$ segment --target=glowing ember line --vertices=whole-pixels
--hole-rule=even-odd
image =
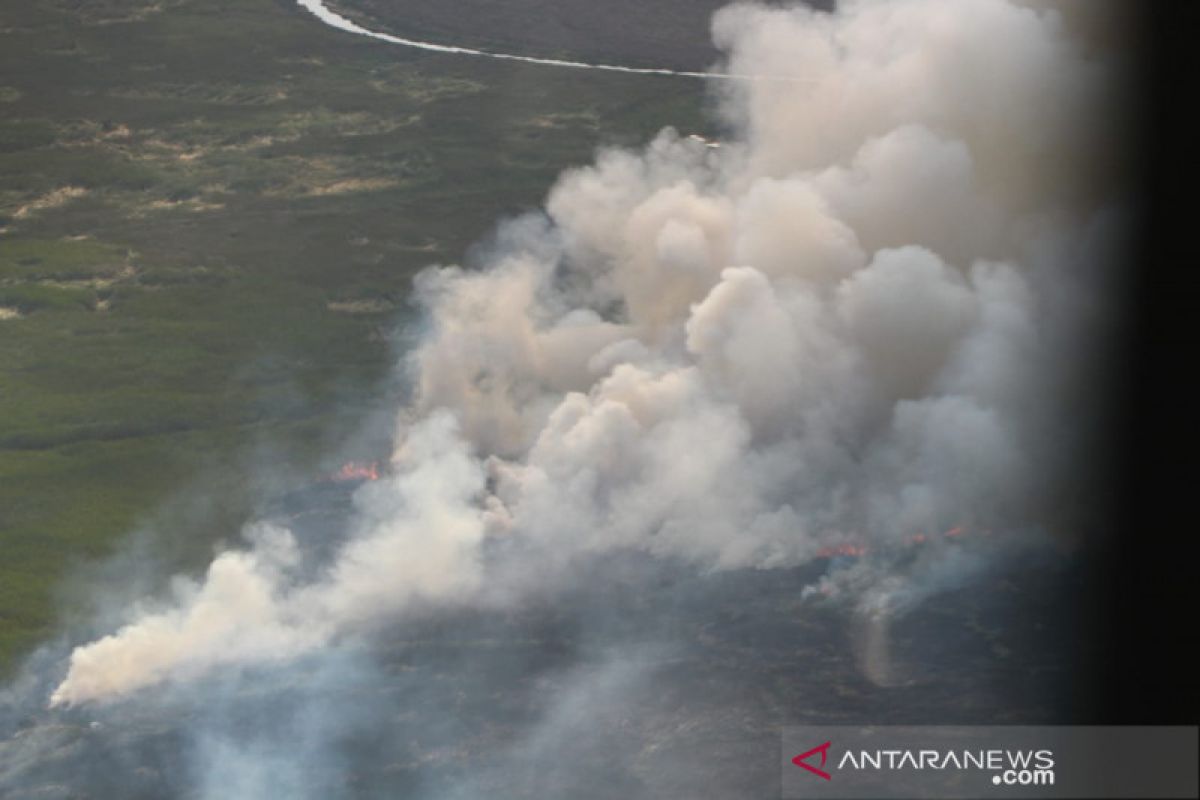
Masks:
[[[817,558],[849,557],[856,558],[864,557],[870,553],[871,549],[864,545],[855,543],[840,543],[840,544],[822,547],[817,552]],[[959,525],[944,531],[940,536],[923,533],[912,534],[903,541],[904,546],[916,546],[939,538],[946,539],[952,539],[960,537],[968,532],[965,526]]]
[[[345,482],[361,480],[378,480],[381,476],[378,462],[346,462],[330,477],[335,482]]]

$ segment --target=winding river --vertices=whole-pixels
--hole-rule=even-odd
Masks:
[[[298,4],[327,25],[346,32],[401,46],[437,52],[464,55],[566,68],[648,75],[660,75],[693,78],[736,78],[741,76],[723,73],[673,70],[664,68],[644,68],[528,56],[488,51],[457,46],[442,45],[434,43],[409,39],[367,29],[330,9],[323,0],[297,0]]]

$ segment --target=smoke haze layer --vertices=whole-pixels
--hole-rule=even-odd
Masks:
[[[903,609],[986,568],[990,544],[940,546],[919,563],[887,557],[918,536],[962,528],[991,543],[1023,540],[1061,517],[1065,483],[1090,421],[1072,407],[1103,317],[1102,290],[1124,218],[1096,122],[1110,101],[1108,67],[1072,37],[1069,22],[1053,9],[1005,0],[845,2],[836,14],[736,4],[717,14],[712,27],[733,74],[796,78],[723,82],[716,88],[730,136],[716,149],[667,129],[642,151],[604,150],[593,165],[562,174],[541,213],[505,224],[483,270],[431,266],[415,283],[428,332],[402,365],[414,388],[412,403],[398,413],[395,453],[387,475],[356,493],[354,524],[336,553],[312,571],[293,532],[274,523],[249,526],[244,548],[220,554],[200,579],[179,578],[170,598],[131,611],[126,626],[74,650],[52,706],[112,701],[157,684],[186,684],[228,668],[293,661],[385,624],[402,625],[436,609],[506,609],[565,588],[595,559],[632,552],[700,572],[795,568],[847,544],[876,556],[822,581],[822,593],[845,593],[868,614]],[[624,685],[615,666],[598,678],[604,686]]]

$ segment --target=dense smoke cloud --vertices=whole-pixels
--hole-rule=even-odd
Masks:
[[[845,3],[836,14],[738,4],[716,15],[714,35],[729,55],[728,73],[771,77],[721,83],[722,109],[732,133],[718,149],[666,130],[641,152],[605,150],[592,166],[564,173],[550,194],[544,215],[508,224],[485,270],[433,266],[416,282],[429,333],[406,360],[415,398],[401,413],[391,473],[356,494],[357,523],[341,550],[313,576],[292,533],[277,526],[252,526],[247,548],[221,554],[199,581],[180,579],[165,605],[132,612],[128,626],[75,650],[53,705],[107,701],[160,682],[188,680],[222,666],[292,659],[373,624],[433,606],[503,606],[564,579],[572,566],[602,553],[641,552],[704,570],[793,567],[847,541],[881,554],[920,533],[935,535],[958,526],[996,536],[1041,527],[1053,510],[1056,473],[1079,434],[1064,392],[1091,309],[1085,301],[1066,307],[1056,299],[1092,284],[1085,257],[1114,225],[1104,181],[1095,177],[1099,145],[1088,134],[1107,84],[1101,65],[1069,37],[1056,11],[1000,0],[895,0]],[[969,569],[955,556],[904,575],[872,561],[837,582],[873,609],[886,596],[915,598]]]

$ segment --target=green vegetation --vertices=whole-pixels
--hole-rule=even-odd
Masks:
[[[412,275],[427,263],[454,261],[501,216],[536,206],[562,167],[587,161],[598,144],[639,142],[665,124],[700,130],[701,86],[687,81],[562,70],[416,52],[369,42],[325,28],[283,0],[31,0],[5,3],[0,22],[0,670],[5,669],[72,609],[55,602],[56,587],[74,565],[106,555],[122,536],[142,526],[171,542],[172,566],[196,567],[218,539],[230,537],[268,487],[318,476],[322,457],[376,404],[392,358],[388,332],[399,320]]]

